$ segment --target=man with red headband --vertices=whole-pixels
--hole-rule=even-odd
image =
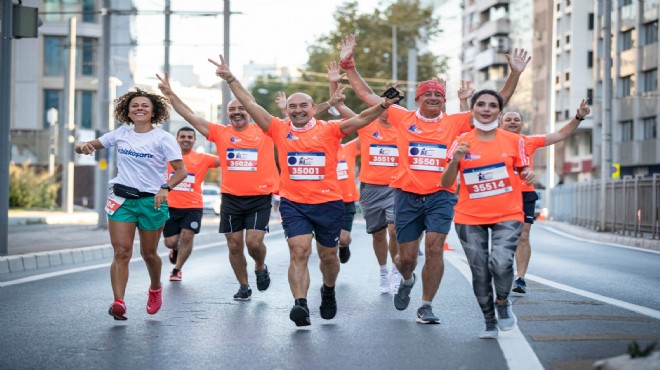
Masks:
[[[417,313],[417,322],[425,324],[438,324],[441,320],[432,312],[432,301],[438,289],[444,272],[443,247],[453,219],[453,208],[457,201],[455,183],[448,187],[442,187],[440,178],[445,166],[447,148],[459,134],[470,130],[470,113],[443,114],[446,99],[444,85],[435,79],[419,83],[414,99],[420,108],[410,111],[398,105],[388,107],[389,122],[398,130],[397,145],[399,156],[399,176],[390,186],[395,188],[395,229],[399,248],[395,262],[402,279],[394,298],[394,305],[399,310],[406,309],[410,301],[410,294],[417,278],[414,272],[417,262],[420,237],[425,231],[425,261],[422,271],[422,301]],[[362,101],[370,105],[382,99],[367,84],[356,70],[353,58],[356,42],[354,35],[348,35],[341,43],[340,66],[345,70],[351,86]],[[506,102],[510,98],[517,84],[520,75],[531,58],[526,58],[526,51],[516,49],[512,58],[506,56],[511,72],[501,93]]]

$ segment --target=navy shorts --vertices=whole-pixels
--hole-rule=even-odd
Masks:
[[[522,192],[523,205],[523,209],[525,217],[525,223],[533,224],[535,220],[535,208],[536,202],[539,198],[535,191],[528,192]]]
[[[352,231],[352,229],[355,213],[356,215],[356,207],[354,202],[344,202],[344,204],[343,225],[341,229],[350,232]]]
[[[240,231],[244,229],[252,229],[264,231],[268,232],[268,227],[272,205],[272,198],[271,194],[266,195],[248,196],[239,196],[223,193],[221,199],[221,208],[219,233],[231,233]]]
[[[195,235],[199,233],[201,226],[201,222],[203,213],[203,209],[199,208],[189,208],[191,209],[169,207],[169,219],[167,220],[163,229],[163,236],[167,238],[179,234],[183,228],[194,231]]]
[[[450,192],[443,190],[434,193],[423,195],[403,191],[400,189],[395,189],[395,220],[396,238],[399,243],[409,242],[419,239],[423,232],[435,232],[447,234],[450,230],[454,214],[454,207],[457,202],[457,196]]]
[[[344,204],[343,200],[339,200],[317,204],[305,204],[294,202],[282,197],[280,207],[280,212],[282,220],[282,224],[286,238],[313,233],[317,242],[321,245],[327,247],[336,247],[338,243],[343,222],[344,208]]]

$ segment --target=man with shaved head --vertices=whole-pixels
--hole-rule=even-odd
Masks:
[[[335,284],[340,268],[337,248],[343,221],[344,203],[337,177],[338,151],[342,138],[369,124],[400,98],[382,99],[358,115],[343,121],[322,121],[314,118],[316,106],[309,95],[302,93],[294,93],[287,100],[286,107],[287,121],[270,115],[263,107],[258,105],[252,96],[230,71],[222,56],[219,62],[210,61],[217,66],[216,74],[227,82],[232,92],[265,133],[272,138],[277,146],[281,171],[280,182],[280,212],[284,231],[290,251],[289,282],[294,301],[289,317],[298,326],[311,325],[307,298],[310,282],[308,267],[308,260],[311,252],[312,238],[316,238],[317,250],[320,260],[320,268],[323,278],[321,293],[320,316],[327,320],[334,318],[338,309],[335,294]]]

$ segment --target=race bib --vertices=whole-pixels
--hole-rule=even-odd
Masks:
[[[247,171],[252,172],[257,171],[258,151],[257,149],[239,148],[228,148],[226,156],[227,162],[227,169],[230,171]]]
[[[492,165],[464,170],[463,175],[470,199],[475,199],[500,195],[507,193],[512,191],[511,181],[504,163],[501,163]]]
[[[176,186],[176,187],[172,189],[176,191],[189,192],[193,192],[194,190],[195,176],[194,174],[188,174],[186,178]],[[174,173],[173,171],[171,174],[170,172],[170,178]]]
[[[291,180],[323,180],[325,173],[325,153],[321,152],[289,152],[287,155],[287,159],[289,175]]]
[[[399,157],[398,149],[396,145],[387,145],[371,144],[369,148],[369,165],[374,166],[384,166],[393,167],[398,165]]]
[[[118,196],[113,193],[112,189],[110,189],[108,197],[105,208],[106,213],[109,215],[113,215],[120,206],[124,203],[126,199]]]
[[[443,172],[446,159],[446,146],[439,144],[417,143],[411,142],[408,149],[409,163],[411,169],[415,170]]]
[[[348,165],[346,161],[339,161],[337,165],[337,180],[343,180],[348,179]]]

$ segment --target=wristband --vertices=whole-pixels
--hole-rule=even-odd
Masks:
[[[235,81],[236,79],[235,75],[232,79],[226,81],[227,83],[228,84],[229,84]]]
[[[341,60],[339,63],[339,65],[342,69],[347,70],[351,70],[355,69],[355,63],[353,58],[349,59]]]
[[[382,109],[387,110],[388,108],[389,107],[385,107],[381,102],[380,106]]]
[[[581,121],[585,120],[585,117],[579,117],[576,113],[575,119],[578,119],[576,120]]]

